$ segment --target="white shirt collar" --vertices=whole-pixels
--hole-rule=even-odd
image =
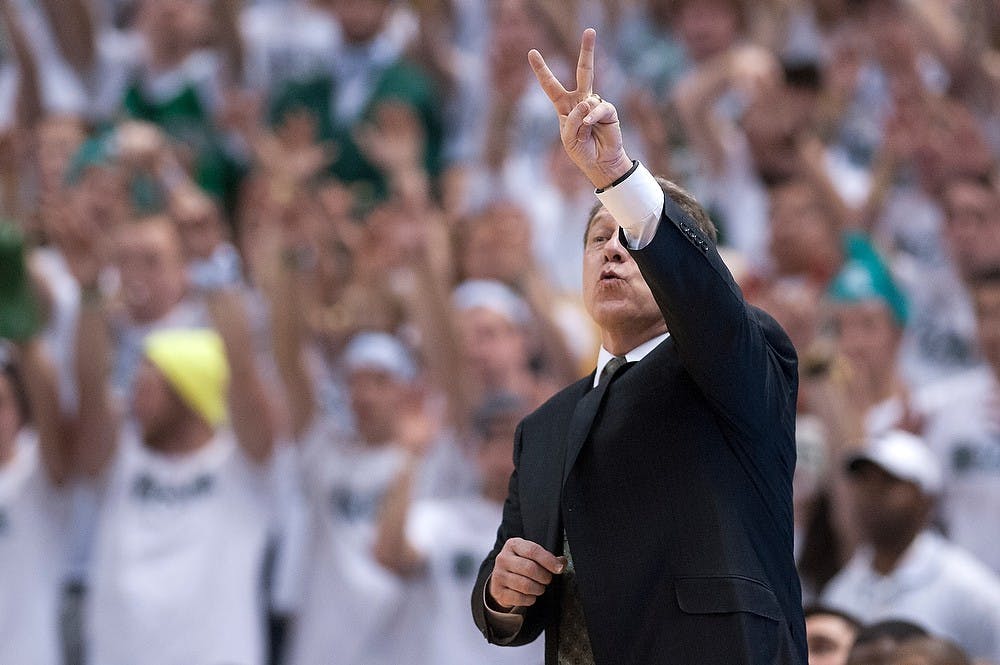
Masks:
[[[635,348],[625,354],[626,361],[631,362],[637,362],[643,358],[669,336],[669,332],[657,336],[647,341]],[[602,346],[600,349],[597,364],[596,371],[593,382],[593,387],[597,386],[602,371],[609,361],[616,356],[608,351]]]

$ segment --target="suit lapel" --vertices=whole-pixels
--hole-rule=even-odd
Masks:
[[[562,477],[562,485],[564,485],[580,451],[583,447],[603,398],[612,381],[608,379],[603,382],[596,388],[589,390],[577,403],[570,421],[565,443],[566,447],[563,457],[564,461]]]

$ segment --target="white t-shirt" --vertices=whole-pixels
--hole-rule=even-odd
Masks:
[[[52,485],[41,462],[34,434],[22,430],[17,439],[15,458],[0,469],[0,663],[20,664],[55,665],[61,661],[58,630],[59,597],[65,560],[65,535],[68,511],[65,496]]]
[[[931,414],[924,429],[924,437],[942,462],[946,479],[939,509],[950,539],[976,556],[1000,575],[1000,386],[989,367],[979,367],[927,388],[918,395],[922,410]]]
[[[372,556],[379,514],[385,494],[404,465],[407,453],[395,444],[371,446],[345,443],[320,425],[307,436],[302,455],[304,484],[310,512],[310,542],[308,546],[303,599],[291,643],[290,665],[329,665],[334,662],[355,665],[395,665],[412,662],[412,644],[402,628],[410,599],[405,581],[380,565]],[[441,444],[433,451],[418,476],[416,496],[440,493],[442,483],[453,476],[447,444]]]
[[[892,618],[912,621],[934,634],[940,634],[953,640],[971,656],[1000,662],[1000,578],[969,554],[930,531],[924,531],[911,545],[893,572],[886,576],[879,575],[871,566],[873,554],[869,548],[861,548],[825,588],[821,598],[823,603],[850,613],[866,623]]]
[[[399,578],[380,566],[372,556],[378,513],[384,494],[399,472],[405,459],[405,451],[391,444],[373,447],[339,445],[320,436],[312,436],[303,452],[304,482],[311,513],[310,530],[312,537],[308,547],[305,580],[305,593],[293,638],[290,664],[295,665],[327,665],[331,663],[366,665],[377,663],[394,664],[391,655],[383,652],[390,646],[388,636],[400,615],[404,598],[404,586]]]
[[[502,505],[481,497],[421,500],[414,503],[407,524],[407,536],[412,545],[427,558],[427,573],[417,582],[419,603],[414,603],[410,638],[413,644],[421,644],[427,649],[426,656],[420,662],[437,665],[539,665],[544,662],[544,639],[522,647],[502,647],[489,644],[475,626],[470,611],[470,596],[481,564],[493,547],[498,526],[502,520]]]
[[[104,665],[261,665],[264,661],[263,604],[261,580],[270,515],[272,485],[267,470],[246,459],[230,434],[223,432],[196,453],[170,458],[146,448],[134,434],[125,434],[103,491],[87,611],[88,662]]]

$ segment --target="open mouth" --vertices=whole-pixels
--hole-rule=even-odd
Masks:
[[[622,277],[612,271],[602,271],[600,277],[600,281],[604,282],[609,281],[625,281]]]

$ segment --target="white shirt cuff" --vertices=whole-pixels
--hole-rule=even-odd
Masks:
[[[515,608],[508,612],[500,612],[492,609],[489,604],[487,595],[488,581],[483,591],[484,595],[483,600],[487,619],[493,631],[497,643],[504,644],[513,640],[521,629],[524,620],[523,613],[525,608]]]
[[[655,235],[663,208],[664,194],[660,186],[646,168],[640,162],[634,172],[619,184],[595,195],[623,229],[630,249],[640,249],[649,244]]]

